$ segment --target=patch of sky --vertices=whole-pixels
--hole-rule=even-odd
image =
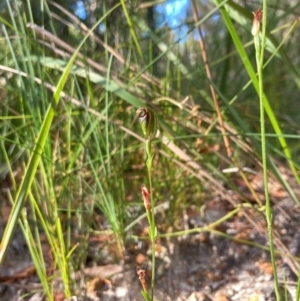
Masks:
[[[155,9],[158,15],[157,22],[156,26],[158,30],[167,26],[174,31],[175,41],[179,41],[183,42],[187,39],[190,32],[191,28],[186,25],[185,22],[188,13],[190,9],[190,0],[167,0],[161,4],[156,5]],[[211,20],[214,22],[218,22],[220,17],[218,12],[211,16]],[[198,31],[194,31],[193,34],[195,39],[198,40],[199,36]],[[205,0],[201,0],[202,5],[208,5],[209,1]],[[205,36],[205,32],[202,32],[204,36]]]
[[[105,26],[102,22],[101,24],[100,22],[99,27],[98,29],[100,33],[104,33],[105,31]]]
[[[182,40],[187,35],[188,31],[188,27],[184,23],[187,13],[188,8],[189,0],[168,0],[163,3],[156,6],[156,10],[158,14],[157,25],[158,30],[166,25],[174,31],[174,35],[176,40]]]
[[[74,12],[76,16],[78,16],[81,20],[85,20],[87,16],[86,13],[85,6],[83,1],[77,1]]]
[[[87,16],[85,5],[84,1],[80,1],[82,0],[78,1],[77,0],[74,10],[75,15],[77,16],[82,20],[86,20]],[[98,28],[99,32],[102,33],[105,31],[105,25],[102,23],[101,23]]]

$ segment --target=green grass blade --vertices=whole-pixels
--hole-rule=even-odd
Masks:
[[[59,80],[54,93],[53,99],[47,111],[37,139],[26,169],[25,174],[21,183],[15,199],[15,201],[6,226],[4,232],[0,247],[0,264],[2,264],[8,248],[8,246],[11,240],[26,198],[34,178],[47,139],[49,135],[50,128],[54,117],[55,109],[59,102],[60,96],[71,70],[73,64],[80,49],[93,31],[105,18],[111,12],[121,4],[116,4],[113,8],[109,10],[107,14],[100,19],[83,39],[70,59]]]
[[[137,37],[134,28],[134,24],[131,19],[130,17],[124,0],[119,1],[121,2],[124,14],[126,18],[128,25],[130,29],[130,32],[137,50],[141,58],[142,56],[143,58],[143,54]]]
[[[259,94],[259,89],[258,80],[256,76],[256,73],[253,68],[246,52],[241,41],[233,24],[225,8],[223,6],[220,10],[222,16],[228,30],[229,31],[238,52],[246,70],[250,78],[257,93]],[[300,178],[294,165],[290,149],[283,135],[281,128],[268,99],[264,93],[263,95],[263,103],[264,109],[272,125],[275,132],[278,136],[278,139],[283,150],[287,160],[299,185],[300,185]],[[217,0],[217,3],[220,4],[220,0]]]
[[[137,108],[145,105],[144,103],[132,94],[112,80],[108,80],[108,79],[93,71],[86,70],[86,68],[81,68],[76,66],[71,69],[71,73],[76,75],[80,77],[87,78],[92,82],[100,85],[108,91],[113,93],[130,104]],[[51,68],[63,70],[65,69],[66,63],[62,60],[50,58],[44,58],[39,61],[45,66]]]
[[[231,18],[244,27],[250,31],[252,23],[253,15],[250,11],[248,11],[244,8],[231,0],[226,3],[226,10],[230,18]],[[300,76],[298,71],[292,62],[283,49],[278,49],[280,51],[276,52],[276,56],[280,58],[288,69],[290,74],[292,74],[292,78],[299,89],[300,89]],[[278,47],[278,42],[274,36],[267,30],[266,33],[266,50],[273,54]],[[214,4],[218,5],[219,1],[215,0],[211,0]],[[298,17],[293,23],[298,23],[300,20]]]

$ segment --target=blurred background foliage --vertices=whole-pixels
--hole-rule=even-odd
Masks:
[[[169,1],[70,0],[58,1],[2,1],[0,3],[1,17],[0,92],[1,132],[0,172],[2,183],[3,204],[14,200],[28,163],[62,72],[77,47],[92,26],[103,18],[80,50],[63,89],[32,184],[25,197],[35,201],[41,209],[43,218],[52,227],[57,216],[61,219],[66,240],[66,249],[70,250],[77,241],[82,242],[75,263],[86,262],[91,246],[86,243],[95,231],[110,229],[115,235],[120,252],[143,211],[139,185],[147,182],[144,153],[140,130],[135,119],[136,109],[146,105],[152,107],[159,117],[160,135],[155,141],[154,193],[157,204],[168,203],[170,209],[167,213],[161,231],[165,231],[168,227],[181,228],[182,210],[193,204],[198,208],[215,194],[221,194],[225,186],[242,193],[221,169],[236,166],[227,156],[209,87],[210,83],[215,89],[235,160],[242,166],[260,170],[259,106],[258,97],[252,85],[245,86],[250,79],[216,5],[217,1],[196,1],[199,22],[195,22],[191,2],[187,0]],[[299,169],[300,144],[299,139],[300,132],[299,97],[300,43],[298,26],[291,28],[300,12],[300,2],[272,0],[269,4],[267,29],[272,41],[266,53],[266,60],[276,54],[264,70],[264,87],[274,113],[287,140],[295,165]],[[258,1],[230,1],[224,1],[249,59],[255,68],[255,53],[251,34],[252,12],[262,7]],[[284,166],[289,175],[288,165],[272,126],[267,118],[266,127],[269,154],[276,166]],[[199,46],[199,34],[196,28],[200,23],[212,77],[208,80]],[[279,51],[274,50],[288,36]]]

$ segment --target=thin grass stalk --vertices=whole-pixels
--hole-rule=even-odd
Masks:
[[[69,262],[67,258],[67,254],[65,244],[64,238],[63,231],[60,218],[59,219],[57,216],[55,225],[57,237],[58,237],[57,242],[57,250],[59,255],[57,256],[59,269],[63,280],[64,287],[64,291],[66,298],[71,298],[72,294],[72,292],[70,278]]]
[[[40,208],[40,206],[32,196],[33,195],[30,195],[31,199],[31,203],[32,203],[35,209],[35,211],[39,218],[40,224],[41,222],[42,227],[45,232],[46,237],[52,251],[55,250],[53,253],[54,253],[54,255],[58,254],[58,257],[60,257],[62,253],[60,253],[60,249],[58,243],[57,245],[57,240],[55,235],[53,235],[53,227],[51,223],[49,223],[49,220],[45,218]],[[56,263],[58,262],[57,257],[57,256],[54,256]],[[62,278],[63,284],[65,280],[65,279],[63,276]],[[40,280],[43,281],[43,279]]]
[[[9,174],[9,177],[11,181],[13,189],[11,190],[15,191],[16,189],[16,183],[15,179],[13,175],[13,172],[11,164],[11,159],[10,159],[6,149],[4,143],[3,139],[1,139],[1,145],[2,153],[4,157],[4,162],[7,166],[7,174]]]
[[[38,276],[40,280],[45,293],[49,301],[53,301],[53,292],[47,280],[46,267],[44,259],[40,240],[38,235],[37,237],[37,241],[35,241],[31,230],[28,222],[26,210],[24,208],[21,213],[21,218],[18,222],[20,228],[23,233],[25,239],[32,259]],[[11,203],[13,203],[13,199],[10,193],[8,193],[8,197]],[[30,196],[32,199],[33,197],[31,194]],[[36,203],[34,201],[32,204]]]
[[[31,55],[28,42],[28,39],[24,38],[26,37],[26,32],[23,20],[23,18],[21,18],[22,14],[19,9],[19,5],[18,1],[15,0],[16,18],[18,22],[20,31],[20,34],[17,35],[21,38],[22,37],[21,42],[22,40],[22,46],[20,49],[21,52],[23,57],[27,59],[22,64],[26,73],[30,74],[31,78],[35,77],[33,64],[31,62]],[[31,81],[28,82],[27,85],[29,84],[31,88],[31,92],[34,91],[34,83]]]
[[[88,155],[88,160],[93,174],[95,178],[95,181],[96,185],[100,192],[101,197],[100,198],[95,194],[96,199],[98,199],[98,205],[101,210],[107,218],[108,219],[111,226],[116,239],[117,249],[118,249],[118,253],[122,258],[123,256],[123,249],[124,251],[123,245],[122,236],[119,219],[114,200],[112,196],[109,192],[106,191],[101,182],[97,173],[97,171],[90,157]]]
[[[16,41],[18,46],[18,50],[20,51],[22,57],[25,57],[23,50],[23,48],[21,42],[20,33],[18,29],[18,27],[16,23],[16,19],[11,7],[11,1],[6,0],[6,2],[8,10],[11,20],[12,24],[13,24],[13,28],[16,32],[17,33],[17,37]],[[23,62],[22,64],[26,73],[28,73],[26,64]],[[14,2],[17,8],[18,6],[18,4],[15,0]],[[14,55],[14,53],[15,52],[11,51],[11,54]],[[20,68],[16,68],[19,70],[20,70]],[[3,24],[3,28],[5,27]],[[14,61],[16,62],[15,58]],[[8,42],[10,43],[9,40]]]
[[[22,216],[24,228],[24,235],[27,241],[27,244],[29,248],[34,265],[37,271],[37,273],[47,297],[49,301],[53,300],[54,296],[53,294],[53,290],[48,282],[47,271],[46,264],[42,247],[41,239],[38,227],[37,218],[36,213],[34,209],[36,202],[33,195],[30,193],[29,198],[30,196],[31,201],[30,203],[33,210],[32,210],[34,221],[35,240],[32,233],[32,231],[28,222],[27,217],[24,210]]]
[[[280,301],[281,299],[279,291],[279,287],[278,278],[275,260],[274,245],[273,239],[272,216],[272,211],[269,194],[268,187],[268,178],[267,155],[265,125],[264,95],[263,82],[263,66],[264,54],[265,42],[266,28],[267,6],[267,1],[265,0],[263,2],[263,14],[260,9],[254,13],[254,17],[252,31],[253,36],[254,34],[254,39],[256,58],[258,77],[259,98],[260,104],[260,117],[261,139],[262,162],[263,166],[263,175],[265,198],[265,212],[268,230],[269,248],[271,259],[273,271],[276,300]],[[262,24],[262,28],[261,39],[260,36],[260,29],[261,13],[263,20]]]
[[[28,222],[26,213],[24,209],[23,208],[23,212],[21,214],[22,219],[22,223],[23,225],[21,227],[23,231],[29,250],[30,254],[35,266],[36,272],[42,285],[43,289],[44,292],[47,297],[47,300],[52,301],[54,300],[54,295],[48,283],[47,279],[46,268],[43,256],[40,245],[36,246],[36,242],[34,239]],[[18,223],[21,224],[21,221]]]
[[[129,28],[130,28],[130,32],[137,50],[141,58],[143,57],[143,54],[134,29],[134,23],[133,23],[131,18],[130,17],[124,0],[120,0],[120,1],[122,5],[123,11],[127,21]]]
[[[111,172],[111,156],[109,138],[109,116],[108,114],[110,105],[109,104],[109,96],[108,87],[110,79],[110,75],[112,64],[113,56],[111,55],[108,62],[107,72],[106,81],[105,103],[106,112],[105,113],[105,131],[106,149],[107,163],[108,171],[109,175]]]
[[[228,157],[231,158],[233,153],[231,148],[230,145],[229,139],[227,135],[219,104],[217,98],[216,92],[213,85],[211,83],[210,85],[210,90],[214,104],[217,116],[223,138],[224,143]],[[202,31],[201,29],[200,24],[197,26],[199,37],[199,43],[203,61],[206,73],[207,76],[210,81],[213,81],[207,54],[206,52]],[[193,15],[195,23],[199,23],[199,14],[198,13],[197,7],[195,3],[195,0],[192,0],[192,7]]]
[[[289,301],[289,297],[288,296],[289,292],[287,286],[287,278],[285,273],[284,275],[284,299],[285,301]]]
[[[153,300],[154,296],[155,276],[155,267],[156,263],[155,254],[155,242],[157,234],[156,226],[155,224],[154,209],[155,205],[152,190],[153,192],[152,179],[152,170],[153,156],[155,156],[151,154],[151,147],[150,140],[146,140],[147,157],[148,155],[147,164],[148,176],[150,191],[150,201],[152,210],[150,211],[151,213],[150,231],[151,233],[150,237],[151,239],[151,247],[152,259],[151,288],[151,300]]]
[[[297,285],[296,296],[296,300],[300,300],[300,271],[299,269],[298,278]]]

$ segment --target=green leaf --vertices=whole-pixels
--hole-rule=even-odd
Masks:
[[[149,295],[146,291],[141,291],[142,296],[143,296],[146,301],[151,301],[151,299]]]

